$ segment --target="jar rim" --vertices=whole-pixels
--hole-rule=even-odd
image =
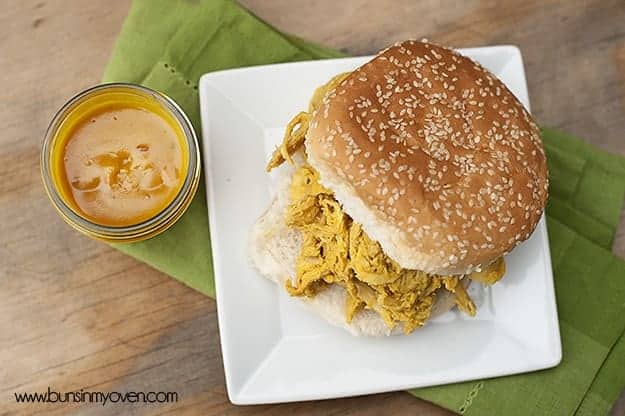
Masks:
[[[193,126],[182,108],[172,99],[163,93],[141,85],[131,83],[115,82],[95,85],[76,94],[67,101],[55,114],[47,128],[44,137],[41,151],[40,164],[41,173],[45,190],[54,207],[65,221],[80,232],[99,239],[110,241],[136,241],[149,238],[166,230],[186,211],[197,190],[200,176],[200,154],[198,140]],[[175,119],[180,124],[188,150],[188,166],[183,183],[173,200],[155,215],[139,223],[123,226],[110,226],[99,224],[84,217],[68,204],[59,192],[53,179],[51,157],[54,147],[54,143],[60,125],[71,112],[86,99],[100,91],[115,88],[121,88],[153,98],[167,110]]]

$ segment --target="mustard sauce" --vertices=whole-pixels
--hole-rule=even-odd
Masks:
[[[58,130],[56,145],[60,151],[55,152],[52,162],[56,185],[65,201],[77,214],[94,223],[110,227],[123,227],[138,224],[153,217],[163,210],[173,201],[183,185],[188,167],[188,150],[184,140],[184,134],[178,122],[156,102],[120,90],[92,97],[72,111]]]

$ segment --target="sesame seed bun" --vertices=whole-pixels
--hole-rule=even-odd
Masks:
[[[548,181],[545,155],[538,127],[523,106],[501,81],[474,61],[446,48],[418,41],[404,41],[383,51],[371,61],[354,71],[336,88],[328,93],[313,115],[305,144],[309,162],[320,174],[322,184],[333,191],[346,213],[359,223],[370,237],[380,243],[385,253],[405,268],[440,274],[459,274],[466,273],[499,257],[530,236],[542,215],[547,198]]]

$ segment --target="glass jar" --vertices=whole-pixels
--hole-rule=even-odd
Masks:
[[[62,218],[75,229],[90,237],[109,242],[133,242],[147,239],[165,231],[181,217],[190,204],[197,190],[200,176],[200,158],[198,141],[192,125],[183,111],[172,99],[161,93],[139,85],[123,83],[112,83],[99,85],[80,92],[72,98],[57,112],[46,131],[41,153],[41,171],[44,187],[53,205]],[[96,106],[115,105],[124,106],[125,99],[138,105],[141,110],[165,116],[174,125],[181,149],[185,157],[181,159],[186,168],[180,176],[176,194],[162,208],[158,206],[153,215],[151,211],[137,223],[119,225],[106,224],[96,221],[80,208],[72,196],[64,170],[61,166],[69,139],[68,129],[76,127],[85,117],[80,116],[95,110]]]

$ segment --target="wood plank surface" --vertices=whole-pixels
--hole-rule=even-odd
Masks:
[[[4,1],[0,10],[0,89],[3,98],[0,113],[0,352],[0,415],[60,414],[97,415],[223,414],[394,415],[406,414],[443,415],[451,413],[401,392],[346,399],[269,406],[235,407],[228,403],[224,383],[214,302],[162,274],[110,248],[79,235],[63,223],[45,197],[39,174],[39,149],[45,128],[56,110],[74,93],[98,82],[129,6],[129,0],[99,1],[42,0]],[[356,55],[372,53],[394,41],[410,37],[427,38],[457,47],[516,43],[524,55],[533,111],[541,124],[564,129],[610,151],[625,155],[625,4],[622,0],[514,1],[407,1],[348,0],[338,1],[244,0],[241,4],[278,28]],[[180,401],[167,405],[40,405],[32,407],[15,403],[13,391],[45,391],[50,386],[57,391],[176,391]],[[613,251],[625,257],[625,231],[622,222]],[[621,404],[613,413],[625,415],[625,406]]]

